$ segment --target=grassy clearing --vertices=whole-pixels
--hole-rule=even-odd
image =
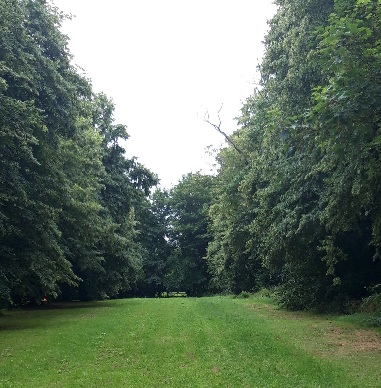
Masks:
[[[135,299],[83,304],[62,305],[61,308],[35,311],[13,311],[0,317],[0,387],[243,387],[381,387],[381,333],[352,323],[348,318],[321,316],[303,313],[292,313],[279,310],[268,301],[257,299],[234,299],[227,297],[206,298]]]

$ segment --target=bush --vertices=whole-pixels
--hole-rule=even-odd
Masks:
[[[366,320],[368,324],[370,324],[377,327],[381,326],[381,293],[376,293],[364,299],[363,300],[360,309],[361,312],[365,313],[370,315],[370,317]]]
[[[242,291],[241,293],[236,296],[236,298],[243,299],[249,298],[251,295],[252,294],[246,291]]]
[[[381,293],[377,293],[363,299],[360,309],[360,311],[365,313],[372,314],[381,314]]]
[[[275,289],[263,288],[257,292],[256,291],[255,296],[262,298],[274,298],[276,297],[276,293]]]

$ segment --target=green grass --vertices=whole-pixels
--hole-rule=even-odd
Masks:
[[[234,299],[230,297],[211,297],[207,298],[136,299],[100,302],[88,304],[76,303],[53,309],[6,312],[0,319],[0,387],[248,387],[381,387],[381,332],[373,329],[364,328],[346,318],[287,312],[278,309],[269,301],[262,299]]]

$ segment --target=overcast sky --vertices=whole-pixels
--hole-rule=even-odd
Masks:
[[[217,122],[217,113],[223,103],[221,117],[223,130],[231,134],[237,127],[234,118],[239,115],[242,104],[253,91],[254,83],[258,80],[257,67],[263,52],[262,40],[268,28],[267,23],[276,10],[271,0],[53,0],[62,11],[76,16],[70,21],[65,22],[62,29],[70,38],[69,48],[74,57],[74,63],[83,68],[90,79],[96,92],[102,91],[112,98],[116,106],[115,117],[117,122],[127,125],[130,138],[126,143],[127,157],[133,156],[159,176],[162,186],[167,187],[177,183],[185,173],[201,170],[208,174],[214,161],[204,150],[210,145],[217,147],[225,141],[212,127],[204,122],[205,114],[209,112],[211,121]]]

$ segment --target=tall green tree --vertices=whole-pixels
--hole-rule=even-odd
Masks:
[[[169,204],[169,194],[167,190],[156,189],[153,193],[150,199],[146,201],[144,211],[139,210],[140,215],[138,223],[139,234],[138,239],[144,249],[142,263],[142,275],[138,282],[137,289],[137,295],[144,296],[153,296],[158,295],[167,290],[166,276],[169,269],[169,260],[172,254],[173,247],[171,245],[169,240],[170,228],[170,220],[171,210]]]
[[[324,192],[322,196],[323,210],[320,217],[326,228],[326,234],[320,245],[330,273],[335,274],[335,279],[341,290],[350,297],[360,297],[365,295],[367,289],[380,282],[380,214],[379,210],[380,182],[380,109],[377,96],[380,92],[380,47],[381,37],[379,29],[381,6],[378,1],[341,1],[337,0],[327,26],[316,31],[319,44],[316,57],[325,73],[329,76],[327,82],[316,88],[314,95],[314,105],[308,116],[316,132],[316,147],[322,148],[322,156],[318,168],[329,173],[325,180]]]
[[[320,261],[321,254],[314,246],[319,240],[319,220],[311,215],[316,211],[320,181],[318,177],[308,175],[316,155],[311,153],[311,146],[307,134],[303,132],[302,118],[305,111],[312,103],[312,91],[325,77],[317,63],[309,59],[317,44],[313,38],[313,30],[325,23],[332,8],[332,1],[308,1],[286,0],[277,2],[278,12],[270,22],[270,29],[265,39],[265,55],[260,67],[261,75],[260,87],[244,104],[239,122],[241,127],[234,136],[240,143],[240,148],[246,156],[244,166],[241,160],[230,156],[235,151],[230,147],[219,155],[222,161],[220,175],[223,179],[219,200],[214,207],[213,224],[218,225],[223,214],[225,225],[221,230],[221,237],[215,238],[213,243],[224,248],[227,253],[222,261],[225,270],[220,269],[222,274],[229,274],[231,290],[254,289],[260,286],[276,282],[288,275],[287,268],[302,268],[308,273],[324,272],[324,266]],[[209,264],[221,254],[221,250],[209,246]],[[240,230],[240,238],[232,237]],[[221,200],[225,200],[225,205],[221,206]],[[226,233],[231,230],[231,237]]]
[[[56,294],[60,282],[74,283],[76,279],[60,243],[60,231],[57,225],[61,206],[60,199],[63,195],[64,179],[59,170],[58,151],[61,139],[69,137],[75,132],[79,99],[88,97],[90,89],[86,80],[82,79],[71,65],[66,46],[66,38],[58,30],[62,16],[45,1],[15,1],[1,0],[0,5],[0,85],[0,130],[1,136],[0,149],[1,157],[0,182],[1,192],[0,196],[1,232],[0,236],[1,256],[0,271],[2,300],[6,301],[34,297],[38,299],[45,293]]]
[[[379,243],[378,199],[379,195],[379,109],[376,97],[379,91],[379,33],[380,5],[378,1],[316,1],[278,0],[278,12],[270,23],[270,29],[265,39],[265,54],[261,67],[261,83],[259,89],[244,104],[239,122],[242,126],[234,135],[247,161],[243,165],[232,146],[220,152],[221,168],[218,176],[222,183],[211,212],[213,237],[208,249],[208,264],[216,283],[233,290],[236,285],[234,263],[239,263],[253,274],[262,270],[255,265],[260,263],[279,284],[280,303],[292,308],[327,307],[333,302],[338,308],[350,300],[364,296],[368,287],[380,281],[380,263],[377,259]],[[240,239],[230,237],[230,231],[243,231],[239,251],[234,249]],[[255,285],[257,279],[252,275],[248,282]],[[237,227],[235,223],[239,218],[243,222]]]
[[[171,213],[170,218],[170,222],[169,239],[173,249],[168,264],[165,282],[166,286],[171,290],[178,290],[185,291],[190,295],[200,295],[206,292],[208,288],[209,277],[205,258],[207,246],[209,239],[208,223],[209,223],[208,213],[213,197],[213,177],[199,173],[191,173],[184,176],[180,182],[170,190],[169,204]]]
[[[244,178],[250,171],[248,160],[240,155],[234,147],[226,147],[219,153],[220,170],[218,176],[215,180],[215,186],[213,192],[213,202],[209,210],[210,224],[210,239],[207,250],[207,261],[208,271],[211,277],[210,288],[215,292],[231,292],[238,293],[242,291],[252,291],[259,287],[263,273],[260,263],[257,259],[255,251],[247,245],[250,235],[249,226],[253,216],[250,206],[250,202],[242,189],[242,182]],[[247,154],[246,143],[242,134],[234,134],[234,143]]]
[[[66,287],[64,297],[77,297],[81,299],[101,299],[107,297],[114,297],[135,289],[143,271],[142,261],[146,251],[142,243],[140,235],[146,233],[145,224],[141,225],[140,220],[144,220],[144,212],[151,187],[156,184],[156,176],[134,159],[126,159],[125,150],[121,143],[129,138],[125,125],[115,124],[113,115],[115,107],[111,99],[101,93],[93,96],[91,103],[91,126],[100,139],[100,145],[97,157],[98,169],[98,178],[94,187],[98,194],[98,200],[93,208],[89,208],[92,212],[91,225],[85,225],[86,219],[85,214],[80,214],[77,226],[89,238],[93,236],[88,247],[77,240],[78,232],[75,226],[68,228],[71,232],[70,241],[79,242],[76,246],[79,250],[71,257],[76,273],[82,280],[77,288]],[[91,169],[87,168],[85,174],[87,178],[91,178]],[[78,175],[80,182],[85,182],[85,178]],[[77,217],[71,218],[77,222]],[[139,231],[142,226],[143,232]]]
[[[67,37],[59,31],[64,16],[50,2],[43,0],[0,0],[0,248],[0,304],[23,303],[32,299],[39,301],[45,295],[55,297],[61,293],[63,298],[82,298],[91,299],[113,296],[135,284],[141,269],[142,245],[138,237],[138,219],[143,217],[143,209],[151,188],[156,182],[156,177],[134,159],[126,159],[120,142],[128,138],[125,125],[114,125],[114,105],[106,96],[93,94],[90,82],[82,76],[71,63],[71,56],[67,48]]]

